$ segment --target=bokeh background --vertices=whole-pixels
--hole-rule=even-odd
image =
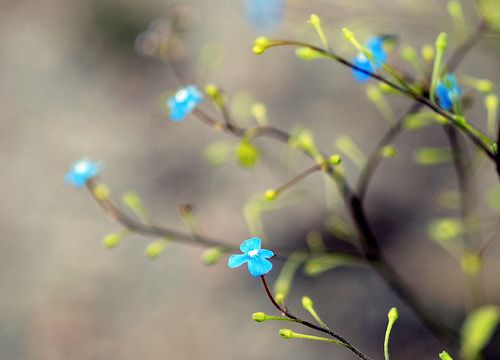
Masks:
[[[201,249],[175,243],[155,262],[142,255],[149,240],[133,235],[111,252],[101,245],[101,237],[120,228],[110,223],[88,194],[65,185],[62,179],[70,163],[84,156],[103,161],[103,178],[117,197],[131,188],[139,193],[158,223],[178,229],[184,228],[175,207],[182,203],[191,203],[206,234],[237,244],[250,235],[242,213],[243,204],[251,197],[286,180],[294,170],[282,170],[280,159],[285,155],[282,146],[263,139],[255,143],[263,150],[263,160],[252,170],[241,169],[234,161],[219,167],[210,166],[201,154],[211,141],[237,141],[214,131],[192,118],[181,123],[171,123],[161,106],[162,98],[180,85],[168,64],[146,55],[155,46],[135,40],[157,18],[178,18],[179,33],[168,50],[183,81],[203,86],[208,81],[221,85],[238,103],[243,121],[249,97],[266,103],[271,123],[288,130],[301,123],[313,131],[320,146],[333,152],[335,137],[348,133],[365,153],[371,150],[386,128],[383,120],[365,96],[365,87],[354,82],[348,69],[326,61],[308,63],[297,60],[290,49],[277,49],[258,57],[251,53],[252,40],[262,32],[276,36],[317,40],[305,22],[312,11],[320,14],[332,44],[349,57],[354,51],[341,37],[340,29],[349,24],[362,39],[371,33],[398,34],[399,41],[419,47],[434,40],[439,31],[453,31],[444,1],[421,0],[333,1],[286,1],[282,20],[270,29],[258,29],[247,16],[242,0],[198,0],[175,2],[167,0],[21,1],[0,2],[0,187],[0,359],[297,359],[354,358],[348,351],[326,344],[283,340],[277,336],[278,324],[251,322],[250,315],[256,311],[273,312],[259,284],[243,270],[229,271],[223,262],[210,268],[200,262]],[[404,135],[397,141],[398,156],[382,164],[369,190],[367,210],[388,257],[426,303],[451,324],[459,324],[466,301],[466,288],[459,263],[426,237],[426,225],[435,217],[450,214],[436,204],[441,191],[456,188],[452,165],[422,167],[412,162],[412,152],[418,146],[446,146],[444,132],[434,126]],[[299,274],[288,304],[300,314],[300,296],[311,295],[325,321],[367,353],[381,359],[387,309],[396,305],[401,313],[392,338],[393,358],[435,358],[443,347],[422,327],[411,312],[371,270],[361,267],[337,269],[315,279]],[[291,206],[264,216],[268,247],[302,244],[309,229],[323,230],[325,209],[322,177],[318,175],[308,179],[290,195]],[[499,83],[500,44],[491,38],[479,45],[460,67],[465,73]],[[486,259],[484,281],[485,303],[500,302],[498,247],[492,246]],[[484,170],[477,183],[480,210],[485,207],[484,191],[497,181],[492,171]],[[409,104],[407,99],[390,99],[396,114],[401,114]],[[465,2],[466,17],[472,26],[478,21],[471,2]],[[359,170],[346,160],[347,176],[354,181]],[[486,118],[480,100],[472,111],[473,117]],[[308,166],[304,158],[297,157],[293,168],[297,171]],[[497,236],[498,227],[485,230],[485,237]]]

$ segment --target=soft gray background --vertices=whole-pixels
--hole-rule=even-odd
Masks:
[[[299,359],[354,358],[350,353],[327,344],[280,340],[277,324],[254,324],[249,317],[253,311],[272,311],[258,283],[242,270],[230,271],[222,264],[206,269],[199,260],[200,249],[173,244],[159,261],[149,261],[142,255],[148,239],[132,236],[113,252],[101,247],[102,236],[119,228],[109,222],[87,193],[64,185],[62,179],[70,163],[84,156],[103,161],[105,180],[117,196],[130,188],[139,192],[159,223],[179,229],[183,226],[175,210],[178,203],[193,202],[205,232],[237,244],[249,235],[240,211],[247,198],[286,179],[287,174],[272,172],[273,159],[283,154],[281,145],[258,142],[267,151],[263,158],[272,165],[261,164],[249,172],[231,164],[215,169],[206,164],[200,153],[210,141],[228,139],[193,119],[177,124],[170,122],[158,105],[161,95],[178,87],[167,66],[134,53],[134,38],[153,20],[167,15],[172,2],[166,0],[20,1],[0,2],[0,174],[2,194],[0,206],[0,359]],[[364,96],[364,87],[354,83],[348,70],[329,62],[306,63],[296,60],[291,51],[282,48],[257,58],[249,51],[256,32],[245,19],[241,2],[232,0],[184,1],[194,21],[185,39],[189,58],[182,72],[189,82],[215,81],[231,93],[245,90],[267,104],[272,123],[287,129],[302,122],[315,131],[319,145],[331,152],[336,135],[347,132],[364,151],[370,151],[386,126]],[[455,185],[451,167],[421,168],[410,161],[414,147],[445,145],[444,133],[435,127],[401,137],[398,156],[382,165],[370,189],[369,210],[389,257],[425,300],[452,322],[459,321],[454,314],[463,308],[465,287],[458,263],[425,237],[425,224],[434,216],[446,214],[434,210],[436,193]],[[329,324],[375,358],[381,359],[387,309],[397,304],[401,315],[392,340],[394,358],[434,358],[442,348],[415,320],[412,314],[370,270],[345,268],[312,280],[300,276],[289,303],[300,313],[300,296],[311,295]],[[340,29],[348,23],[363,33],[398,33],[402,41],[420,45],[432,41],[441,30],[452,31],[443,1],[288,1],[283,24],[275,32],[284,37],[312,37],[304,24],[312,10],[321,14],[332,42],[349,57],[353,50],[340,38]],[[322,202],[306,200],[266,218],[266,227],[272,244],[300,241],[311,226],[321,226]],[[499,46],[489,39],[464,62],[463,70],[478,77],[487,77],[498,84]],[[202,45],[208,40],[224,48],[223,66],[200,79],[192,70]],[[500,270],[498,262],[486,262],[486,302],[499,302],[500,288],[494,281]],[[484,171],[478,185],[481,190],[496,181],[491,171]],[[322,196],[322,180],[318,175],[304,182]],[[392,100],[397,114],[405,110],[408,100]],[[356,168],[346,163],[350,180],[357,176]],[[485,116],[479,102],[474,114],[482,120]],[[475,23],[475,14],[467,9],[468,19]]]

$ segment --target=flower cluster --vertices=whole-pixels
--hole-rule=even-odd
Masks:
[[[265,249],[261,249],[261,239],[256,237],[244,241],[239,248],[244,254],[234,254],[229,257],[228,264],[229,268],[235,268],[247,263],[249,272],[252,276],[257,277],[264,275],[271,271],[272,267],[272,263],[266,259],[273,257],[274,255],[273,251]]]
[[[387,54],[384,49],[384,42],[383,37],[377,36],[369,39],[369,41],[365,44],[365,48],[372,54],[374,61],[370,61],[367,57],[363,52],[359,52],[353,60],[353,64],[357,67],[371,73],[374,73],[386,63],[387,59]],[[352,69],[353,77],[359,82],[365,82],[369,80],[370,76],[363,72],[356,69]]]
[[[446,74],[440,81],[439,79],[436,89],[436,95],[439,104],[443,109],[448,111],[452,109],[455,102],[460,98],[462,91],[457,82],[456,76],[452,74]]]
[[[77,188],[81,188],[86,184],[88,180],[92,179],[100,173],[101,167],[99,163],[86,159],[82,159],[72,164],[70,170],[66,174],[64,178],[65,182]]]
[[[176,94],[167,100],[167,105],[169,110],[170,120],[177,122],[182,121],[188,114],[194,110],[199,103],[203,100],[203,95],[194,85],[190,85],[186,87],[178,90]]]

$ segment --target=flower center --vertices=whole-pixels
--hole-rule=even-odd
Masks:
[[[78,173],[84,173],[88,170],[88,166],[89,167],[87,162],[79,162],[81,163],[77,163],[75,167],[75,172]]]
[[[181,89],[183,90],[178,91],[176,95],[175,94],[175,99],[178,103],[182,103],[186,101],[187,100],[189,95],[187,91],[185,89]]]
[[[257,255],[258,254],[258,250],[257,249],[253,249],[255,250],[252,250],[247,253],[251,258]]]

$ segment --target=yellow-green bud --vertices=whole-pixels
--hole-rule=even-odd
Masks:
[[[109,187],[106,184],[100,183],[93,188],[93,193],[95,197],[98,201],[103,201],[108,200],[110,195],[110,191]]]
[[[119,245],[124,236],[122,233],[111,233],[107,235],[102,239],[102,243],[106,248],[110,249],[115,247]]]
[[[156,241],[152,242],[147,246],[145,250],[145,254],[148,258],[152,259],[156,259],[158,256],[162,254],[169,243],[169,241],[165,239],[161,239]]]
[[[292,330],[288,329],[280,329],[279,332],[280,337],[285,338],[283,339],[288,339],[293,338],[294,334],[295,334]]]
[[[431,44],[427,44],[422,47],[422,49],[421,54],[423,59],[427,62],[432,62],[434,58],[435,54],[435,51]]]
[[[352,31],[346,27],[342,29],[342,31],[344,36],[348,41],[352,41],[354,39],[354,35]]]
[[[277,192],[273,189],[267,189],[264,194],[264,198],[269,201],[270,201],[274,200],[277,196]]]
[[[373,85],[369,85],[366,89],[368,99],[375,103],[380,102],[382,99],[382,95],[379,88]]]
[[[321,25],[321,21],[319,16],[313,13],[313,14],[310,15],[310,19],[309,19],[308,23],[315,27],[320,27]]]
[[[481,272],[482,268],[482,260],[479,254],[474,253],[470,252],[466,252],[461,258],[461,264],[463,273],[467,275],[473,276],[477,275]]]
[[[205,91],[207,95],[213,98],[215,98],[220,95],[220,91],[218,87],[214,84],[210,83],[205,86]]]
[[[203,252],[201,256],[202,262],[206,265],[213,265],[217,263],[220,259],[222,255],[222,250],[218,247],[214,247],[208,249]]]
[[[417,59],[417,54],[414,48],[410,46],[406,46],[401,49],[401,55],[404,59],[410,63],[412,63],[416,61]]]
[[[254,42],[253,52],[258,55],[259,55],[265,52],[265,51],[271,44],[272,42],[266,37],[262,36],[257,38],[256,38]]]
[[[266,106],[262,103],[258,102],[254,102],[256,103],[253,103],[250,110],[252,114],[260,125],[266,125],[267,123],[267,110]]]
[[[307,296],[303,296],[302,299],[302,305],[304,309],[308,309],[313,307],[314,305],[314,304],[311,298]]]
[[[453,358],[445,351],[444,351],[440,353],[439,356],[441,360],[453,360]]]
[[[496,108],[497,108],[499,100],[497,95],[495,94],[490,94],[486,96],[484,102],[485,100],[485,105],[487,109],[489,109],[493,110]]]
[[[285,299],[285,295],[282,293],[280,292],[275,295],[275,299],[278,304],[283,304]]]
[[[268,317],[265,313],[261,312],[257,312],[252,314],[252,319],[257,322],[262,322],[266,321]]]
[[[494,84],[490,81],[489,80],[481,79],[476,82],[476,87],[478,91],[484,93],[488,93],[492,92],[494,88]]]
[[[438,35],[438,36],[435,43],[436,47],[436,49],[440,51],[444,51],[447,47],[448,43],[448,37],[447,33],[443,32]]]
[[[330,156],[328,160],[331,165],[339,165],[342,161],[342,159],[340,155],[338,154],[334,154]]]
[[[456,1],[449,1],[447,8],[449,13],[453,16],[461,16],[462,12],[462,8],[460,2]]]
[[[390,145],[385,145],[381,150],[381,156],[387,158],[391,158],[395,156],[396,154],[396,150],[394,146]]]
[[[393,309],[392,307],[388,313],[388,318],[390,322],[395,322],[398,318],[398,313],[397,308],[393,307]]]
[[[260,152],[253,144],[246,140],[242,140],[239,144],[236,149],[236,155],[238,162],[242,167],[249,168],[253,168],[256,164],[260,156]]]
[[[318,52],[308,47],[300,47],[295,50],[295,55],[299,58],[305,61],[308,61],[316,59],[322,57],[322,55]]]

